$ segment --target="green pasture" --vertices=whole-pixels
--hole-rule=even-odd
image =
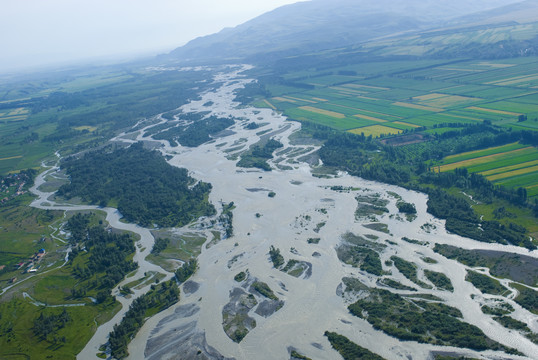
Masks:
[[[290,100],[292,99],[287,100],[284,98],[279,97],[275,97],[270,99],[269,100],[269,101],[281,110],[284,110],[290,108],[294,108],[296,107],[309,105],[311,103],[303,102],[305,101]]]
[[[437,114],[433,113],[430,115],[424,115],[405,119],[404,122],[408,123],[422,127],[433,128],[433,126],[442,124],[447,123],[471,123],[476,122],[472,120],[468,120],[454,117],[443,116],[442,114]]]
[[[318,86],[332,86],[337,84],[353,82],[361,78],[356,76],[340,75],[329,75],[327,76],[315,77],[309,78],[303,82],[307,84]]]
[[[524,103],[508,101],[498,101],[493,103],[483,104],[479,106],[484,107],[490,109],[505,111],[524,114],[538,114],[538,103],[534,104],[528,103]]]
[[[120,307],[119,303],[110,301],[102,304],[77,307],[46,308],[33,305],[29,301],[17,298],[7,302],[0,303],[0,312],[2,316],[0,320],[0,327],[6,331],[0,338],[0,358],[8,360],[13,359],[74,359],[94,334],[98,326],[110,320]],[[65,309],[69,315],[69,320],[62,329],[56,331],[45,339],[36,336],[33,330],[35,320],[42,314],[49,316],[53,314],[59,314]]]
[[[335,90],[333,90],[330,88],[316,88],[318,89],[310,90],[309,90],[304,93],[310,96],[324,99],[328,101],[335,101],[341,99],[345,99],[349,97],[349,95],[344,95]]]
[[[70,81],[61,83],[58,87],[58,91],[72,92],[81,91],[98,87],[126,81],[133,78],[133,75],[122,73],[108,73],[110,74],[96,75],[89,75],[78,77]]]
[[[472,109],[468,108],[449,111],[451,112],[448,113],[458,116],[466,117],[475,119],[486,120],[490,121],[496,125],[509,124],[516,123],[518,119],[518,115],[514,114],[509,114],[497,113],[493,111],[488,111],[488,108],[486,108],[481,105],[476,106],[483,109]]]
[[[524,96],[520,96],[512,98],[510,100],[517,103],[523,103],[538,104],[538,91]],[[528,93],[528,91],[525,91],[525,93]]]
[[[481,90],[475,91],[469,94],[470,95],[489,100],[509,99],[516,98],[519,96],[530,93],[528,89],[521,89],[495,86],[497,87],[490,86]]]
[[[395,117],[399,120],[406,118],[420,115],[433,114],[433,112],[401,106],[393,105],[392,102],[384,100],[378,100],[378,101],[366,99],[360,98],[362,99],[351,99],[341,100],[335,103],[341,105],[353,107],[362,110],[368,111],[372,111],[379,114],[383,114]]]
[[[414,61],[394,61],[363,63],[350,65],[331,69],[331,71],[355,71],[359,75],[364,76],[368,76],[382,74],[390,74],[396,72],[408,71],[417,68],[434,66],[445,62],[445,60],[418,60]]]
[[[515,129],[526,130],[538,130],[538,117],[532,117],[534,118],[529,118],[528,120],[511,125],[511,127]]]
[[[427,81],[415,79],[400,78],[395,76],[387,77],[389,76],[383,76],[383,77],[371,79],[366,79],[360,82],[369,85],[390,88],[410,89],[413,90],[430,91],[437,90],[446,87],[446,83],[439,81]]]
[[[457,95],[470,96],[474,96],[482,98],[487,96],[481,95],[477,95],[484,91],[492,89],[492,87],[488,86],[481,85],[467,84],[464,85],[460,84],[455,84],[445,88],[439,89],[439,92],[448,94]],[[451,82],[446,82],[449,84]]]
[[[505,86],[501,84],[517,77],[530,76],[536,74],[536,63],[531,64],[525,64],[504,68],[500,68],[482,73],[469,74],[458,78],[459,81],[486,85]],[[518,86],[525,85],[529,82],[523,81],[514,84],[510,84],[510,86]]]
[[[266,85],[267,90],[273,95],[271,96],[281,96],[286,94],[290,94],[297,93],[304,91],[304,89],[288,86],[273,84],[269,84],[271,85]]]
[[[53,222],[61,218],[61,212],[40,210],[26,206],[32,199],[30,195],[24,195],[16,198],[7,203],[0,206],[0,265],[5,265],[10,268],[15,264],[21,261],[26,260],[41,248],[45,248],[47,252],[55,250],[55,245],[50,239],[50,234],[52,230],[48,225]],[[10,276],[10,272],[0,275],[0,280],[5,280]],[[44,242],[40,242],[42,235],[48,239]]]
[[[391,89],[376,93],[375,96],[377,98],[392,101],[392,102],[397,101],[405,101],[417,96],[423,95],[424,93],[423,91],[410,89],[395,88],[391,88]]]

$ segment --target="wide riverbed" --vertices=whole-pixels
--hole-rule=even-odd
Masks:
[[[339,359],[338,354],[331,347],[323,333],[327,330],[337,332],[388,359],[426,359],[432,350],[452,351],[476,357],[499,358],[504,356],[490,352],[476,353],[472,351],[400,341],[372,328],[367,322],[351,315],[343,298],[337,294],[337,288],[345,275],[358,278],[370,287],[377,287],[377,277],[343,264],[337,257],[335,249],[346,231],[361,235],[376,235],[387,247],[381,255],[382,263],[394,254],[418,265],[422,281],[428,282],[421,274],[425,268],[446,274],[452,281],[454,292],[421,289],[421,293],[436,295],[463,313],[464,320],[479,327],[492,339],[532,357],[538,355],[538,347],[517,332],[507,330],[480,311],[480,304],[490,295],[483,295],[465,280],[466,268],[433,252],[432,248],[435,243],[449,244],[468,249],[502,250],[534,256],[538,255],[521,248],[481,243],[446,233],[443,222],[426,213],[426,196],[400,188],[363,180],[343,173],[329,179],[312,176],[311,167],[299,159],[317,148],[310,145],[292,145],[289,137],[301,127],[269,109],[240,108],[233,100],[233,92],[251,80],[243,79],[237,69],[217,75],[215,82],[221,84],[216,90],[205,93],[201,99],[181,107],[184,112],[210,111],[217,116],[232,116],[236,121],[232,134],[195,148],[173,147],[163,140],[162,154],[171,156],[170,164],[189,169],[191,176],[214,185],[210,199],[214,204],[234,202],[234,236],[204,250],[199,258],[200,269],[191,280],[200,285],[195,293],[184,294],[177,306],[149,320],[129,348],[132,359],[155,358],[182,358],[180,340],[184,341],[188,333],[203,335],[208,344],[202,340],[195,342],[208,357],[246,359],[286,359],[292,348],[313,359]],[[265,317],[251,311],[249,315],[256,321],[256,327],[238,344],[230,340],[223,328],[223,309],[230,301],[230,291],[241,286],[233,279],[235,275],[247,269],[250,276],[266,283],[285,304],[271,316]],[[259,141],[262,133],[270,135],[284,144],[284,151],[277,150],[272,172],[239,169],[232,155]],[[388,225],[389,234],[367,229],[363,225],[372,221],[355,218],[356,195],[376,194],[389,201],[388,212],[375,220]],[[271,245],[279,249],[286,260],[294,259],[312,264],[311,276],[294,277],[274,268],[268,254]],[[396,193],[408,202],[414,203],[419,213],[411,223],[397,215],[396,198],[388,192]],[[538,327],[538,318],[511,301],[516,311],[513,315],[536,331]],[[402,284],[417,287],[391,266],[383,266]],[[420,246],[403,241],[402,236],[428,243]],[[255,122],[263,126],[254,130],[244,129],[247,122]],[[350,187],[354,190],[341,192],[331,190],[332,186]],[[427,264],[422,260],[425,256],[435,259],[438,264]],[[320,238],[319,244],[308,244],[308,238]],[[420,227],[425,224],[432,224],[429,230]],[[267,195],[270,190],[277,194],[272,198]],[[246,146],[238,150],[238,144]],[[140,134],[138,140],[146,139]]]
[[[536,358],[538,347],[518,332],[508,330],[480,311],[480,306],[491,299],[503,299],[515,308],[513,316],[537,332],[538,317],[523,309],[510,299],[484,294],[465,281],[466,267],[431,250],[436,243],[454,245],[462,248],[506,251],[538,257],[538,253],[517,247],[481,243],[446,233],[443,222],[426,213],[426,195],[387,185],[363,180],[343,173],[327,177],[312,177],[312,167],[304,161],[318,148],[314,144],[298,145],[289,139],[301,127],[270,109],[241,108],[234,101],[234,91],[250,81],[241,75],[241,67],[227,69],[215,77],[215,89],[202,94],[201,98],[182,107],[183,113],[207,111],[222,117],[232,116],[236,122],[229,132],[214,141],[195,148],[174,147],[162,140],[160,150],[172,165],[187,168],[191,176],[214,185],[209,199],[220,211],[220,204],[233,202],[233,236],[203,249],[198,259],[199,269],[182,290],[180,303],[148,320],[128,347],[131,359],[214,359],[289,359],[292,349],[312,359],[340,359],[340,355],[333,349],[324,334],[326,330],[336,332],[387,359],[428,359],[434,351],[454,353],[476,358],[491,359],[507,358],[506,354],[492,351],[476,352],[471,350],[400,341],[374,329],[368,322],[350,314],[346,307],[354,298],[344,298],[338,290],[343,277],[353,277],[373,288],[380,287],[378,277],[342,263],[337,256],[336,250],[346,232],[368,237],[385,246],[380,256],[387,277],[417,289],[422,294],[434,295],[461,311],[465,321],[478,327],[491,339],[518,350],[527,356],[510,358]],[[233,342],[225,332],[223,311],[232,300],[232,291],[253,293],[248,286],[254,280],[267,283],[281,302],[276,311],[258,311],[254,306],[246,315],[256,323],[240,343]],[[279,140],[285,147],[276,151],[270,172],[238,168],[236,155],[264,137]],[[421,288],[406,278],[388,261],[393,254],[417,264],[419,279],[431,285],[422,273],[424,269],[442,272],[450,278],[454,292]],[[170,274],[144,260],[154,240],[148,230],[119,222],[119,213],[113,209],[104,209],[112,226],[141,234],[144,252],[137,251],[137,260],[141,267],[136,276],[150,270]],[[278,248],[286,261],[293,259],[308,265],[310,269],[297,278],[274,268],[269,256],[270,247]],[[357,196],[372,196],[387,201],[388,213],[356,219]],[[106,336],[125,310],[125,306],[123,311],[102,327],[78,358],[85,359],[94,358],[99,345],[106,341]],[[416,205],[417,217],[411,222],[399,215],[396,205],[398,197]],[[151,140],[142,129],[119,137],[117,141]],[[385,232],[364,227],[373,222],[388,225]],[[233,278],[242,271],[249,273],[247,282],[239,283]],[[250,131],[244,126],[252,121],[261,126]],[[35,206],[50,208],[42,196]],[[403,237],[419,240],[414,244],[404,241]],[[435,259],[437,263],[424,262],[424,258]],[[320,238],[317,244],[307,240]],[[411,292],[392,290],[405,295]],[[264,299],[256,294],[257,303]]]

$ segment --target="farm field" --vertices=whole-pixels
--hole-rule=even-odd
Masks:
[[[464,167],[471,173],[477,173],[482,175],[495,184],[501,185],[513,188],[524,187],[527,191],[527,197],[533,198],[538,196],[538,150],[534,147],[516,143],[484,149],[446,157],[441,163],[437,164],[436,171],[444,172]]]
[[[5,109],[0,109],[0,123],[17,122],[26,120],[28,116],[29,110],[23,107],[22,107],[17,108]]]
[[[369,134],[376,137],[390,136],[422,128],[429,129],[440,129],[450,125],[479,123],[488,121],[495,125],[520,129],[538,129],[538,82],[538,57],[492,60],[411,62],[398,61],[383,63],[367,63],[362,66],[351,66],[319,71],[291,73],[285,75],[286,85],[267,86],[273,97],[265,99],[278,110],[293,119],[311,122],[338,130]],[[374,132],[367,129],[382,123],[382,128],[376,127]]]
[[[264,99],[277,110],[292,119],[374,138],[387,138],[413,133],[419,133],[431,138],[475,124],[487,123],[507,129],[538,131],[538,57],[526,57],[513,59],[491,60],[468,60],[390,61],[379,63],[367,63],[329,69],[294,72],[283,74],[284,84],[266,86],[272,96]],[[469,172],[481,174],[494,183],[508,187],[524,187],[530,199],[538,196],[538,149],[518,142],[506,145],[450,156],[435,164],[436,171],[446,172],[465,166]]]

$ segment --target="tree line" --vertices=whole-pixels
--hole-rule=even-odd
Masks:
[[[166,309],[179,301],[180,292],[178,287],[176,281],[173,279],[158,285],[152,285],[151,290],[133,301],[124,317],[120,323],[115,325],[113,330],[109,335],[109,344],[112,356],[117,359],[122,359],[128,356],[127,346],[145,322],[145,318],[156,313]]]

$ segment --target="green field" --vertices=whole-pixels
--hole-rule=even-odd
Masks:
[[[538,58],[520,58],[522,59],[438,61],[365,63],[360,66],[349,66],[319,71],[313,70],[309,73],[305,70],[284,74],[288,82],[286,86],[267,85],[273,97],[266,99],[290,118],[326,126],[339,130],[360,133],[358,129],[381,124],[388,130],[381,133],[377,132],[371,134],[380,137],[394,134],[393,129],[412,131],[415,127],[436,128],[438,134],[446,124],[459,124],[479,123],[487,120],[496,125],[521,129],[538,129],[538,92],[535,87],[538,80]],[[319,109],[318,113],[302,110],[304,106]],[[337,120],[330,112],[340,113]],[[341,72],[350,73],[355,75],[340,75]],[[523,122],[520,115],[527,116]]]
[[[286,79],[285,86],[268,84],[267,88],[272,96],[266,99],[291,119],[376,138],[390,138],[410,134],[420,134],[431,137],[439,137],[455,130],[461,130],[470,125],[483,123],[516,130],[538,131],[538,57],[533,57],[497,60],[455,60],[387,61],[379,63],[366,63],[330,68],[293,71],[281,75]],[[533,164],[538,158],[538,149],[519,143],[452,156],[434,164],[441,171],[450,171],[458,167],[467,167],[469,172],[482,174],[494,183],[508,187],[525,187],[530,198],[538,196],[538,177]],[[477,38],[489,41],[515,29],[508,30],[503,28],[488,34],[476,33]],[[435,40],[449,44],[449,37],[441,37]]]
[[[538,196],[538,149],[534,147],[518,143],[510,144],[474,151],[464,153],[447,157],[437,164],[436,171],[444,172],[453,170],[457,168],[465,167],[470,173],[479,173],[495,184],[501,185],[512,188],[524,187],[527,191],[527,197],[532,198]]]

